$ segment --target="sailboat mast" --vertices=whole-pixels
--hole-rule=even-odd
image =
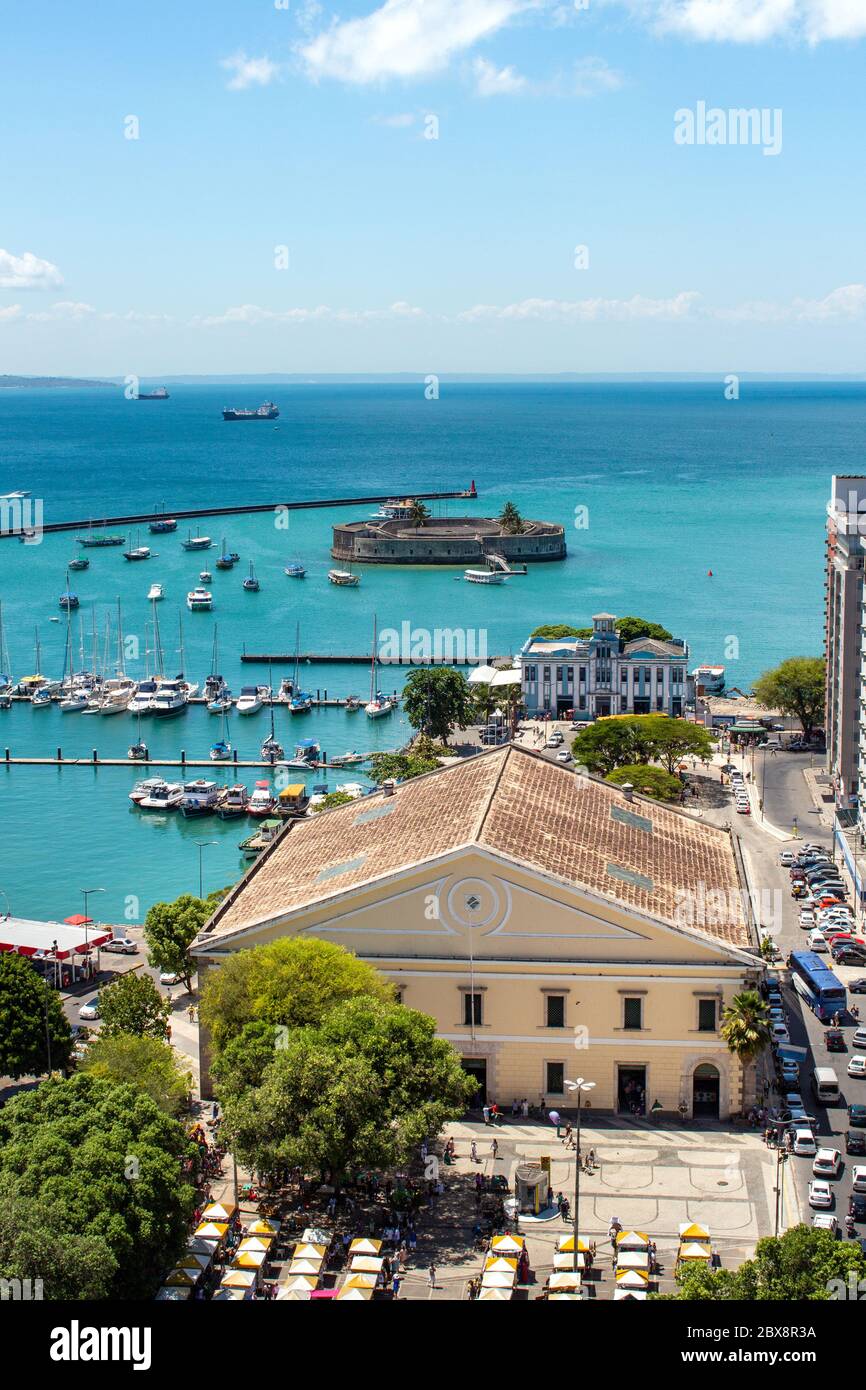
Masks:
[[[370,703],[373,703],[376,694],[375,687],[376,653],[377,631],[377,618],[374,613],[372,653],[371,658],[370,697]]]
[[[161,647],[156,603],[154,600],[153,611],[154,641],[154,677],[163,675],[163,655]]]
[[[123,639],[121,604],[119,596],[117,602],[117,676],[124,675],[124,662]]]

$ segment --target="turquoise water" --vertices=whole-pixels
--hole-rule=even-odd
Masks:
[[[269,679],[267,667],[240,666],[241,650],[292,652],[299,622],[302,650],[363,652],[370,648],[374,612],[381,629],[467,627],[492,655],[515,651],[539,621],[587,622],[598,609],[652,616],[689,641],[693,660],[725,661],[729,684],[747,686],[762,669],[788,654],[821,649],[823,517],[832,472],[858,472],[866,413],[866,390],[859,384],[742,384],[740,401],[725,401],[721,385],[443,385],[438,401],[427,401],[419,386],[172,387],[168,402],[126,402],[121,392],[0,392],[0,492],[24,488],[43,501],[44,521],[149,509],[163,500],[172,508],[377,492],[398,494],[478,485],[478,513],[493,514],[512,498],[525,514],[565,524],[570,557],[500,587],[467,586],[450,570],[365,569],[357,591],[328,585],[330,527],[338,520],[368,515],[372,507],[290,513],[288,532],[270,514],[218,520],[201,529],[242,556],[234,572],[215,571],[216,549],[199,556],[180,549],[186,526],[166,537],[140,536],[155,555],[135,566],[119,550],[89,551],[90,570],[72,575],[89,660],[94,618],[100,655],[120,598],[131,676],[143,676],[153,642],[146,593],[154,579],[166,587],[158,621],[167,671],[179,671],[182,617],[185,673],[201,682],[210,669],[214,627],[218,629],[220,668],[232,686]],[[141,817],[126,800],[135,769],[8,768],[0,771],[0,887],[17,915],[60,917],[80,909],[81,886],[107,889],[92,905],[106,920],[134,920],[155,899],[198,887],[198,838],[218,841],[203,851],[206,889],[234,879],[242,866],[236,847],[246,824]],[[14,676],[33,671],[38,626],[43,672],[61,674],[66,626],[58,605],[75,536],[63,533],[33,547],[0,541],[0,596]],[[19,756],[122,754],[137,732],[132,717],[90,718],[18,706],[0,716],[0,744]],[[398,746],[407,732],[401,714],[376,722],[335,709],[295,718],[275,712],[281,742],[313,734],[328,752]],[[205,758],[221,722],[197,708],[176,720],[142,725],[152,751]],[[365,667],[310,666],[301,673],[305,687],[338,696],[369,691]],[[277,425],[223,423],[223,404],[255,404],[274,397],[283,411]],[[231,720],[230,736],[243,756],[254,756],[269,724],[264,714]],[[184,597],[205,565],[213,571],[214,612],[189,614]],[[288,580],[282,566],[297,556],[308,566],[305,581]],[[251,559],[262,586],[257,595],[240,588]],[[359,779],[353,770],[329,775],[329,782]],[[76,664],[81,638],[77,615],[72,624]],[[464,508],[452,501],[436,507],[451,514]],[[273,683],[292,668],[277,666]]]

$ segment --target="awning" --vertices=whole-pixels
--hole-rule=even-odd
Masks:
[[[711,1238],[709,1231],[698,1223],[680,1223],[678,1230],[679,1237],[681,1241],[709,1241]]]
[[[581,1274],[572,1272],[555,1272],[549,1277],[548,1286],[551,1290],[579,1290],[581,1286]]]
[[[510,1301],[512,1298],[512,1291],[507,1289],[499,1288],[487,1287],[480,1290],[477,1301]]]
[[[618,1270],[616,1276],[616,1287],[646,1289],[649,1278],[648,1272],[635,1269],[627,1269],[623,1270]]]
[[[710,1261],[712,1257],[712,1252],[709,1247],[701,1244],[693,1243],[681,1245],[678,1254],[678,1260]]]
[[[249,1235],[264,1234],[276,1234],[280,1231],[281,1222],[273,1218],[259,1218],[246,1227],[246,1232]]]
[[[318,1278],[321,1272],[321,1259],[309,1260],[311,1259],[293,1259],[290,1264],[288,1272],[290,1276],[299,1275],[310,1275]]]
[[[383,1241],[369,1238],[354,1238],[351,1243],[349,1249],[350,1254],[378,1255],[382,1247]]]
[[[510,1234],[504,1234],[495,1236],[491,1239],[491,1248],[498,1254],[520,1254],[524,1248],[525,1242],[523,1237]]]
[[[322,1244],[314,1244],[302,1242],[296,1245],[293,1254],[293,1259],[302,1258],[318,1258],[323,1259],[327,1252],[327,1246]]]
[[[221,1282],[221,1287],[242,1289],[253,1287],[257,1281],[257,1275],[255,1272],[238,1269],[232,1269],[225,1272]]]
[[[373,1290],[368,1288],[350,1288],[345,1286],[338,1291],[336,1295],[336,1301],[367,1301],[371,1299],[373,1294]]]
[[[312,1290],[288,1289],[285,1285],[278,1288],[276,1296],[276,1301],[309,1301],[312,1297]]]
[[[258,1270],[266,1261],[267,1257],[266,1253],[249,1250],[238,1252],[232,1262],[232,1267],[236,1268],[252,1270]]]
[[[68,925],[64,923],[44,922],[8,916],[0,919],[0,951],[15,952],[29,957],[41,951],[46,957],[54,957],[56,944],[56,958],[63,961],[74,954],[83,954],[112,939],[113,931],[102,926],[89,927]]]
[[[485,1272],[504,1273],[516,1274],[518,1261],[514,1258],[506,1258],[493,1254],[487,1256],[485,1264]]]
[[[649,1238],[647,1234],[635,1231],[623,1231],[617,1234],[616,1240],[617,1250],[647,1250],[649,1245]]]
[[[649,1270],[649,1256],[647,1252],[639,1251],[619,1251],[617,1259],[617,1269],[638,1269]]]
[[[618,1288],[614,1290],[613,1301],[646,1301],[647,1297],[646,1290],[634,1290],[622,1288]]]
[[[561,1252],[574,1252],[574,1236],[573,1235],[564,1235],[558,1240],[557,1249]],[[583,1237],[578,1236],[578,1252],[589,1253],[589,1246]]]
[[[351,1261],[351,1268],[352,1272],[380,1273],[384,1262],[383,1257],[375,1257],[363,1255],[355,1255]]]
[[[220,1242],[225,1238],[229,1227],[226,1223],[206,1222],[202,1222],[194,1233],[195,1237]]]
[[[353,1273],[344,1281],[343,1288],[358,1288],[375,1289],[378,1282],[377,1276],[373,1274],[363,1273]]]
[[[554,1269],[559,1270],[573,1270],[575,1257],[573,1252],[559,1251],[554,1253]],[[579,1271],[585,1269],[586,1258],[585,1254],[578,1252],[577,1259],[577,1267]]]
[[[513,1288],[516,1277],[515,1271],[511,1271],[507,1273],[496,1273],[487,1271],[483,1274],[482,1281],[482,1288],[488,1288],[509,1289]]]
[[[266,1237],[253,1236],[243,1238],[238,1247],[239,1252],[253,1251],[264,1253],[268,1253],[274,1237],[270,1236]]]
[[[470,673],[467,678],[467,683],[472,685],[479,684],[491,684],[496,674],[496,668],[488,665],[481,665],[475,667]]]
[[[230,1204],[226,1205],[221,1203],[214,1202],[209,1204],[203,1209],[201,1217],[202,1221],[231,1222],[237,1211],[237,1206]]]

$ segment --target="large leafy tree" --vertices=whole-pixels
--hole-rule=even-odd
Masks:
[[[435,757],[421,755],[411,751],[407,753],[377,753],[372,756],[369,775],[372,781],[379,785],[384,781],[392,778],[399,781],[405,781],[436,769],[439,765]]]
[[[189,954],[190,945],[212,913],[216,904],[212,898],[202,899],[185,893],[173,901],[155,903],[149,910],[145,918],[144,933],[151,965],[160,970],[178,974],[185,984],[188,992],[192,991],[192,978],[197,966]],[[222,894],[214,895],[218,902]]]
[[[331,1006],[358,995],[370,995],[385,1000],[393,999],[393,988],[375,969],[338,945],[312,938],[284,937],[262,946],[235,953],[205,977],[200,1000],[200,1019],[209,1031],[215,1056],[250,1023],[264,1023],[292,1029],[318,1024]]]
[[[121,1034],[161,1039],[165,1037],[166,1025],[170,1007],[168,1000],[162,996],[150,976],[137,972],[130,972],[121,976],[100,991],[99,1000],[101,1023],[100,1037],[106,1038]]]
[[[72,1044],[70,1027],[62,1009],[59,995],[44,982],[33,967],[23,956],[4,952],[0,957],[0,1074],[15,1078],[27,1075],[40,1075],[49,1070],[49,1043],[51,1068],[64,1068],[68,1065]]]
[[[404,1161],[422,1139],[439,1131],[445,1122],[462,1114],[476,1090],[476,1083],[466,1075],[452,1046],[435,1037],[435,1021],[402,1005],[360,996],[331,1008],[317,1028],[302,1029],[289,1037],[286,1047],[275,1050],[258,1086],[251,1089],[234,1088],[224,1100],[225,1123],[239,1157],[258,1171],[271,1172],[284,1165],[317,1171],[336,1181],[353,1166],[388,1166]]]
[[[78,1073],[69,1080],[52,1079],[8,1102],[0,1114],[0,1277],[42,1277],[46,1298],[103,1296],[115,1299],[151,1298],[159,1279],[182,1249],[194,1202],[194,1190],[181,1176],[181,1160],[192,1153],[181,1124],[167,1116],[141,1089]],[[30,1211],[17,1232],[7,1213]],[[83,1277],[76,1292],[75,1277]],[[59,1263],[50,1262],[52,1251]]]
[[[669,718],[661,715],[639,716],[642,735],[650,757],[664,764],[668,773],[673,775],[677,765],[684,757],[690,756],[703,760],[711,757],[714,745],[709,733],[704,726],[682,719]]]
[[[455,727],[463,729],[472,722],[474,705],[471,688],[462,673],[451,667],[413,669],[410,673],[403,689],[403,705],[411,725],[430,737],[446,742]]]
[[[572,743],[572,752],[577,762],[584,764],[592,771],[607,776],[617,768],[647,761],[649,756],[649,747],[647,738],[643,735],[639,716],[597,720],[577,735]]]
[[[784,714],[798,718],[807,737],[823,723],[825,698],[825,664],[821,657],[791,657],[776,667],[763,673],[753,685],[753,693],[758,702],[766,708],[778,710]]]
[[[734,1270],[684,1269],[677,1277],[680,1293],[663,1297],[689,1301],[772,1301],[789,1302],[833,1300],[845,1295],[838,1285],[848,1286],[851,1273],[858,1280],[866,1278],[866,1257],[857,1245],[838,1241],[830,1232],[797,1225],[779,1237],[768,1237],[759,1241],[753,1258]]]
[[[665,641],[671,640],[672,633],[660,624],[638,617],[627,615],[616,620],[616,631],[624,643],[644,637]]]
[[[573,638],[591,636],[592,628],[579,628],[564,623],[562,624],[549,624],[541,625],[532,631],[531,637],[541,640],[557,640],[565,638]]]
[[[167,1114],[176,1115],[182,1109],[193,1086],[193,1078],[179,1064],[175,1053],[169,1044],[154,1037],[119,1033],[112,1036],[99,1035],[88,1048],[79,1070],[121,1084],[128,1083],[141,1089]]]
[[[660,801],[673,802],[680,800],[682,788],[679,778],[670,774],[662,768],[644,764],[625,765],[608,774],[606,781],[615,785],[630,784],[639,792]]]

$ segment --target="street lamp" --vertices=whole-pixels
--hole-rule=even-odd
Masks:
[[[202,862],[203,850],[205,847],[218,844],[216,840],[204,841],[197,840],[193,842],[198,846],[199,860],[199,898],[203,898],[203,866]]]
[[[575,1080],[564,1080],[565,1087],[568,1092],[577,1094],[577,1117],[575,1159],[575,1186],[573,1224],[573,1269],[576,1274],[578,1269],[579,1221],[579,1210],[581,1150],[580,1146],[581,1132],[581,1117],[582,1095],[591,1092],[597,1084],[579,1077]]]
[[[84,889],[80,890],[82,893],[84,901],[84,916],[85,920],[84,924],[85,932],[85,949],[88,945],[88,927],[89,923],[88,906],[88,900],[89,896],[95,893],[104,893],[106,890],[100,887],[98,888]]]
[[[777,1153],[777,1161],[775,1195],[775,1207],[774,1236],[778,1238],[780,1221],[780,1208],[784,1170],[788,1157],[787,1153],[780,1144]]]

